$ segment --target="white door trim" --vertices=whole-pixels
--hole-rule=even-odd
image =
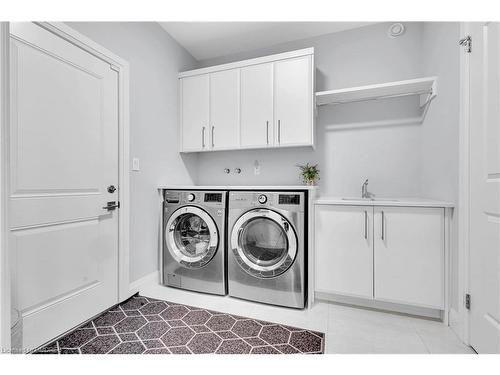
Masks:
[[[133,292],[130,287],[129,272],[129,222],[130,208],[129,141],[129,63],[105,48],[61,22],[36,22],[37,25],[51,32],[110,64],[118,74],[119,128],[119,192],[120,208],[118,212],[119,223],[118,256],[118,297],[120,301],[127,299]],[[1,325],[0,347],[6,348],[10,347],[10,309],[4,301],[10,302],[10,287],[8,283],[10,271],[6,263],[8,252],[5,243],[8,231],[7,220],[5,209],[8,197],[8,161],[9,149],[8,126],[9,122],[8,113],[4,110],[9,108],[9,95],[5,88],[9,75],[8,59],[9,37],[8,23],[2,23],[0,31],[1,47],[1,81],[2,85],[1,108],[1,128],[2,132],[0,162],[2,168],[1,193],[1,212],[6,216],[1,218],[0,238],[1,252],[0,263],[2,275],[1,286],[2,309],[0,313]]]
[[[0,349],[9,350],[11,346],[11,327],[10,298],[10,271],[7,247],[7,237],[8,230],[7,217],[8,197],[7,190],[9,185],[8,182],[7,164],[9,147],[8,136],[10,119],[9,110],[10,107],[9,98],[10,93],[9,82],[9,22],[0,22],[0,86],[1,90],[0,95]]]
[[[470,85],[469,77],[470,69],[470,54],[464,51],[460,51],[460,111],[459,134],[459,188],[458,211],[458,286],[458,319],[457,326],[452,326],[464,343],[469,345],[469,316],[468,311],[465,307],[464,295],[468,292],[469,286],[469,255],[470,209],[470,122],[469,115],[470,105],[469,101]],[[460,28],[460,37],[464,37],[469,34],[469,29],[470,23],[461,23]]]

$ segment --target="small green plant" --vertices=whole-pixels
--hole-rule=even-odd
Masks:
[[[299,170],[300,169],[302,178],[304,183],[308,185],[315,185],[318,179],[319,180],[320,179],[319,174],[320,170],[318,168],[318,164],[312,165],[311,166],[308,162],[304,165],[298,165]]]

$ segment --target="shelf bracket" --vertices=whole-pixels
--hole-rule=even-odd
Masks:
[[[422,109],[421,122],[422,124],[426,116],[430,105],[432,101],[437,95],[437,81],[436,79],[433,83],[429,93],[420,95],[420,108]]]

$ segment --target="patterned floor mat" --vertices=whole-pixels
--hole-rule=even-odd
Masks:
[[[57,340],[34,352],[34,354],[244,354],[298,354],[305,353],[324,354],[324,334],[317,332],[218,312],[154,299],[137,295],[100,315],[92,321],[79,327]]]

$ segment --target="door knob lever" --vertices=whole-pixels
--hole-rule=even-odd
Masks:
[[[120,202],[112,201],[108,201],[110,202],[107,202],[106,206],[105,206],[101,208],[105,209],[109,211],[112,211],[120,207]]]

